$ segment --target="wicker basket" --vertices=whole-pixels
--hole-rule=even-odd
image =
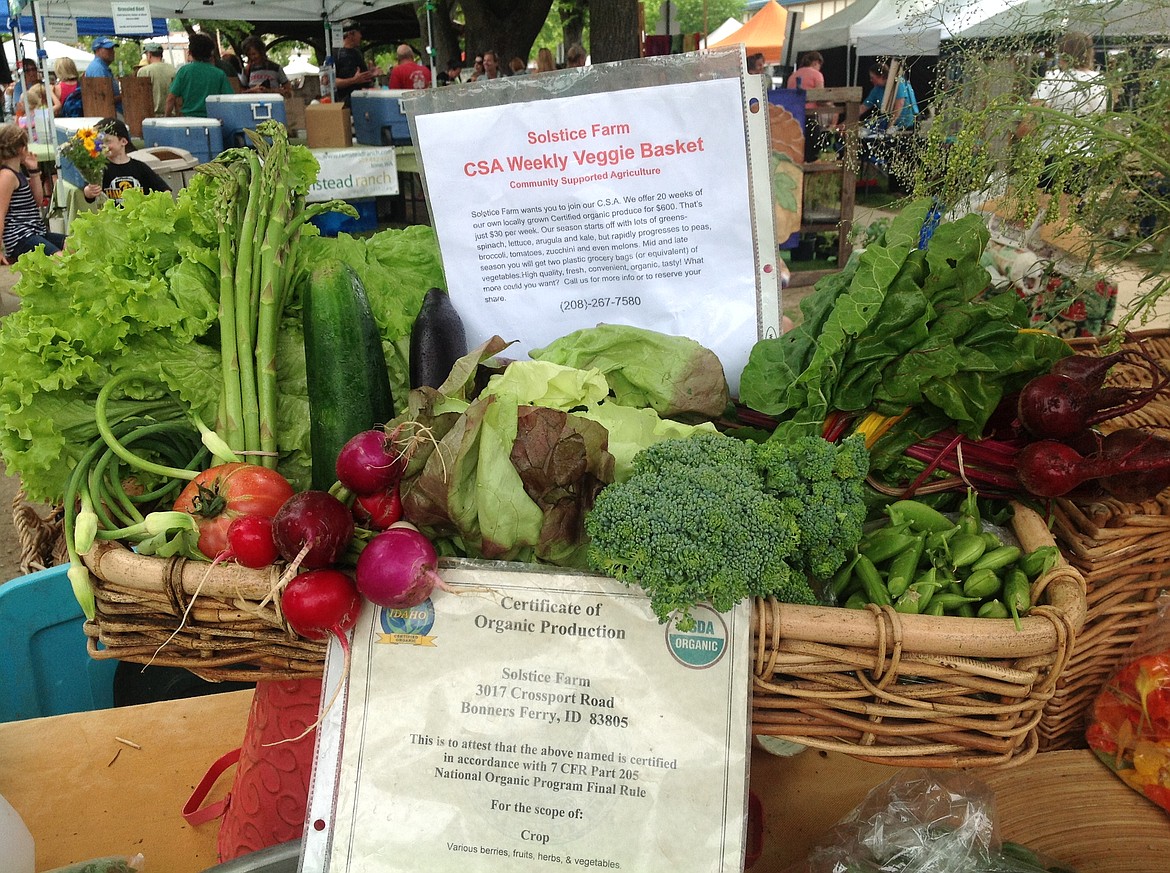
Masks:
[[[131,662],[185,668],[209,681],[257,681],[316,677],[322,674],[326,644],[304,640],[291,631],[283,620],[276,592],[279,568],[252,570],[236,564],[211,565],[178,557],[168,559],[138,555],[116,542],[97,543],[83,559],[90,571],[96,602],[96,618],[85,623],[90,655],[96,659],[114,658]]]
[[[1170,587],[1170,491],[1137,505],[1110,499],[1092,502],[1063,499],[1055,501],[1053,532],[1065,558],[1083,574],[1087,588],[1087,617],[1068,665],[1040,722],[1040,742],[1042,751],[1085,747],[1086,714],[1101,686],[1121,663],[1129,646],[1158,612],[1155,601],[1161,589]],[[1107,428],[1143,426],[1165,435],[1170,425],[1170,399],[1157,399],[1133,414],[1106,423]],[[1134,333],[1124,346],[1140,345],[1170,368],[1170,330],[1153,330]],[[1139,369],[1129,364],[1118,364],[1112,371],[1106,384],[1119,385],[1149,384]],[[1072,343],[1083,354],[1099,350],[1097,340],[1077,340]]]
[[[1085,616],[1084,582],[1077,570],[1062,562],[1034,585],[1033,599],[1036,604],[1018,632],[1010,620],[972,619],[899,614],[889,607],[852,610],[758,601],[755,618],[753,731],[867,760],[899,765],[937,767],[996,767],[1023,763],[1038,751],[1038,723],[1069,657]],[[1027,551],[1054,542],[1041,516],[1017,504],[1013,524],[1017,538]]]

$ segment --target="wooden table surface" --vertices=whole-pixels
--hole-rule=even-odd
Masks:
[[[241,743],[253,692],[241,691],[181,700],[0,724],[0,792],[21,815],[35,839],[38,872],[98,857],[142,853],[151,873],[200,873],[216,863],[217,822],[194,828],[186,824],[180,810],[212,762]],[[1080,873],[1157,873],[1170,855],[1170,817],[1118,781],[1087,750],[1046,753],[1019,767],[999,772],[972,771],[995,788],[1004,837],[1028,843],[1062,861],[1080,865]],[[765,850],[751,873],[775,873],[792,868],[833,824],[857,805],[871,788],[895,774],[896,768],[814,750],[783,759],[757,749],[753,751],[751,787],[764,803]],[[222,777],[208,800],[220,798],[230,787],[233,770]]]

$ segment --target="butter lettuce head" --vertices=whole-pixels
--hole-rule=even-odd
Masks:
[[[695,416],[714,418],[724,413],[730,401],[730,394],[722,364],[713,352],[692,339],[627,325],[600,324],[573,332],[529,353],[531,358],[583,369],[597,369],[604,374],[615,402],[625,406],[654,409],[661,416]]]

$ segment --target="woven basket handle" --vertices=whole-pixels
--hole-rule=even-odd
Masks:
[[[231,796],[230,792],[220,800],[206,806],[203,804],[211,790],[222,774],[239,761],[241,754],[241,747],[226,753],[213,763],[194,790],[182,809],[183,818],[192,826],[198,826],[222,817],[230,806]]]

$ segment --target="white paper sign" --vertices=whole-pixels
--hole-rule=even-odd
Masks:
[[[416,116],[416,134],[450,291],[474,346],[495,334],[519,342],[509,352],[516,357],[574,330],[602,322],[632,324],[695,339],[719,355],[733,389],[758,333],[757,265],[750,203],[744,96],[739,78],[719,78]]]
[[[72,17],[47,15],[41,18],[41,36],[47,40],[54,40],[69,44],[74,44],[78,42],[78,36],[76,19]]]
[[[137,35],[153,33],[153,24],[150,13],[150,7],[148,3],[123,2],[113,2],[111,8],[115,34]]]
[[[321,165],[317,180],[306,193],[306,202],[324,202],[335,199],[349,200],[394,195],[399,191],[395,150],[391,147],[348,147],[337,149],[315,149],[311,151]]]
[[[356,628],[343,730],[337,717],[321,727],[303,869],[345,873],[489,873],[557,869],[622,870],[644,873],[722,873],[742,870],[746,819],[750,609],[745,605],[722,615],[700,607],[691,633],[657,623],[642,593],[603,577],[577,573],[543,573],[518,564],[443,570],[444,579],[464,593],[436,592],[433,600],[404,614],[367,606]],[[338,760],[329,724],[341,735],[340,768],[321,763]]]

